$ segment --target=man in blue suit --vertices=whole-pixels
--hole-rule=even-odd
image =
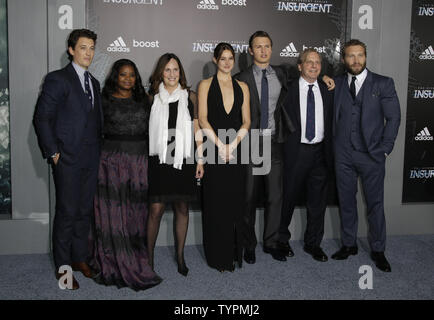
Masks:
[[[53,229],[53,255],[58,279],[66,273],[59,269],[63,266],[69,266],[75,271],[80,271],[87,277],[92,277],[93,274],[86,262],[88,254],[88,237],[93,209],[93,199],[96,189],[102,127],[102,115],[99,82],[87,71],[93,59],[95,51],[96,34],[86,29],[73,30],[68,39],[68,47],[67,52],[71,61],[65,68],[47,74],[41,93],[38,99],[34,116],[34,124],[39,143],[44,157],[52,164],[53,174],[56,190],[56,206]],[[79,289],[79,284],[73,276],[73,284],[67,289]]]
[[[392,79],[373,73],[366,69],[366,45],[358,40],[352,39],[345,44],[342,51],[342,58],[348,73],[335,79],[336,85],[334,100],[333,134],[334,138],[336,179],[340,206],[342,248],[331,257],[337,260],[347,259],[349,255],[355,255],[358,251],[356,242],[357,234],[357,205],[356,198],[358,177],[360,176],[367,206],[367,215],[369,227],[368,238],[371,249],[371,257],[379,269],[386,272],[390,272],[391,268],[384,254],[386,238],[386,225],[384,211],[384,193],[385,159],[392,151],[400,123],[400,106]]]

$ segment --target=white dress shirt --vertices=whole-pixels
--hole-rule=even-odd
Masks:
[[[324,124],[323,103],[321,94],[319,86],[317,80],[313,83],[309,83],[302,77],[300,77],[299,82],[300,108],[301,132],[301,143],[311,144],[315,144],[323,141],[324,137]],[[312,141],[308,141],[305,136],[306,130],[307,101],[307,96],[309,89],[310,84],[314,85],[312,89],[314,94],[315,104],[315,136]]]
[[[356,90],[356,96],[357,96],[367,76],[368,71],[367,71],[366,67],[363,72],[356,76],[355,86]],[[347,79],[349,87],[350,87],[352,80],[353,75],[349,73],[348,72],[348,77]]]

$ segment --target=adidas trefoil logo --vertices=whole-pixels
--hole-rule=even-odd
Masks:
[[[431,45],[418,57],[422,60],[434,60],[434,51],[432,45]]]
[[[215,1],[213,0],[202,0],[197,6],[198,9],[211,10],[219,10],[219,6],[215,4]]]
[[[431,136],[430,132],[429,132],[427,127],[425,127],[420,133],[419,132],[415,138],[416,141],[433,141],[433,136]]]
[[[122,37],[118,37],[107,49],[108,52],[119,52],[128,53],[130,52],[130,48],[127,47],[125,42]]]
[[[298,57],[299,55],[296,48],[295,47],[295,46],[292,41],[289,45],[284,48],[280,54],[281,57]]]

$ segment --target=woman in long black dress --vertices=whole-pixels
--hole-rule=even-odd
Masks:
[[[241,161],[241,147],[240,143],[247,133],[250,126],[250,104],[249,91],[246,84],[232,78],[231,73],[235,61],[234,51],[231,45],[226,43],[219,43],[215,49],[213,61],[217,66],[217,73],[211,78],[201,81],[199,88],[199,119],[201,128],[208,138],[214,143],[216,158],[210,159],[209,152],[206,157],[206,174],[203,180],[203,241],[206,258],[209,266],[221,271],[228,270],[234,270],[236,261],[241,268],[242,245],[241,240],[242,213],[244,208],[245,196],[245,169]],[[232,131],[232,137],[219,135],[221,129]]]
[[[135,290],[145,289],[158,284],[163,280],[154,273],[149,264],[146,243],[147,198],[148,183],[147,178],[147,137],[149,113],[149,99],[144,90],[138,70],[132,60],[122,59],[115,62],[103,88],[104,140],[100,161],[98,179],[98,187],[94,202],[95,221],[94,231],[91,235],[92,256],[90,265],[97,273],[95,280],[99,283],[121,287],[127,286]]]
[[[149,168],[149,190],[150,212],[148,223],[148,248],[151,265],[153,269],[155,243],[157,238],[161,220],[167,202],[172,203],[172,207],[175,214],[175,235],[176,259],[178,266],[178,272],[186,277],[189,270],[186,265],[184,257],[184,247],[187,234],[189,218],[189,202],[197,199],[196,180],[202,178],[204,170],[201,163],[194,164],[194,133],[199,130],[197,111],[197,95],[188,89],[184,70],[178,57],[172,53],[166,53],[160,57],[156,67],[151,77],[151,87],[150,91],[153,101],[149,124],[150,153]]]

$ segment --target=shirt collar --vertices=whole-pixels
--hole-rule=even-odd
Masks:
[[[72,60],[72,65],[79,76],[84,77],[84,72],[89,70],[85,70],[85,69],[74,62]]]
[[[257,75],[261,75],[262,77],[262,70],[264,70],[255,64],[253,64],[253,70]],[[266,72],[267,74],[271,74],[274,73],[274,72],[273,68],[269,65],[264,69],[268,70]]]
[[[300,88],[304,88],[308,89],[309,88],[308,86],[312,84],[315,86],[313,87],[319,88],[319,86],[317,80],[313,83],[310,83],[305,80],[301,75],[299,79],[299,84]]]
[[[359,75],[356,75],[356,79],[358,83],[361,83],[366,79],[368,71],[366,67]],[[349,73],[348,74],[348,81],[351,82],[353,75]]]

